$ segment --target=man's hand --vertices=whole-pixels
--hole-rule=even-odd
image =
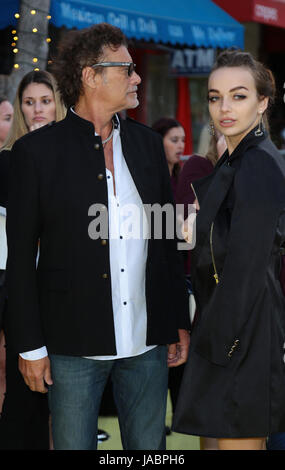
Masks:
[[[190,342],[190,336],[188,331],[183,329],[178,329],[179,337],[179,342],[177,343],[172,344],[168,346],[168,367],[175,367],[180,365],[186,362],[188,355],[189,346]]]
[[[26,360],[19,356],[19,369],[23,377],[25,382],[31,390],[36,392],[45,393],[48,391],[46,385],[52,385],[53,383],[51,376],[50,363],[48,356],[38,360],[31,360],[33,361]]]

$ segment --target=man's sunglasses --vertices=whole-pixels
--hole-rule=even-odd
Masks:
[[[94,65],[92,65],[92,68],[101,67],[128,67],[128,76],[130,77],[133,73],[135,70],[136,64],[135,64],[132,62],[101,62],[103,63],[98,63]]]

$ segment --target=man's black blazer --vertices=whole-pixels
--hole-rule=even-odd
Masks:
[[[7,267],[8,283],[8,326],[12,343],[18,352],[32,350],[46,345],[50,353],[87,356],[116,354],[112,305],[109,252],[108,241],[90,239],[88,232],[88,227],[93,218],[88,213],[90,206],[96,203],[108,207],[108,199],[104,155],[100,136],[95,136],[93,124],[79,117],[69,110],[64,120],[27,134],[16,142],[11,152],[9,193],[7,217],[8,259]],[[189,328],[188,304],[182,265],[175,240],[166,238],[164,232],[163,239],[149,239],[146,273],[147,331],[146,345],[174,343],[178,340],[177,328]],[[143,203],[163,205],[172,201],[169,175],[161,137],[149,128],[132,120],[127,119],[120,122],[122,147],[124,156]],[[36,260],[39,239],[40,251],[37,269]]]

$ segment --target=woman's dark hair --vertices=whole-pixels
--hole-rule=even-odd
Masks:
[[[275,79],[271,71],[267,68],[260,62],[255,59],[250,53],[237,50],[226,50],[218,55],[216,62],[212,68],[211,73],[218,69],[225,67],[244,67],[250,70],[254,78],[257,92],[259,98],[268,97],[269,99],[268,105],[271,106],[274,102],[276,91]]]
[[[166,135],[169,130],[176,127],[180,127],[184,128],[180,122],[173,118],[163,117],[153,123],[152,128],[162,136],[162,138]],[[176,178],[178,177],[180,170],[180,165],[179,163],[175,163],[173,168],[172,175]]]
[[[179,127],[184,127],[178,121],[172,118],[164,117],[162,118],[161,118],[154,123],[153,122],[152,128],[157,132],[163,137],[165,136],[168,131],[172,128]]]
[[[2,104],[4,102],[9,101],[7,97],[4,95],[0,95],[0,104]]]
[[[106,23],[101,23],[85,29],[67,32],[60,43],[58,49],[58,56],[55,58],[52,69],[54,75],[57,80],[63,101],[67,107],[73,105],[77,102],[82,91],[82,84],[81,77],[83,68],[87,66],[92,66],[100,61],[104,52],[104,47],[109,47],[116,51],[122,45],[127,47],[127,40],[121,29]],[[100,67],[97,72],[100,73]]]

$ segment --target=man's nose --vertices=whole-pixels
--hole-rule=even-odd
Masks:
[[[133,71],[132,75],[131,76],[132,83],[137,85],[141,83],[142,79],[141,81],[141,78],[136,71]]]

